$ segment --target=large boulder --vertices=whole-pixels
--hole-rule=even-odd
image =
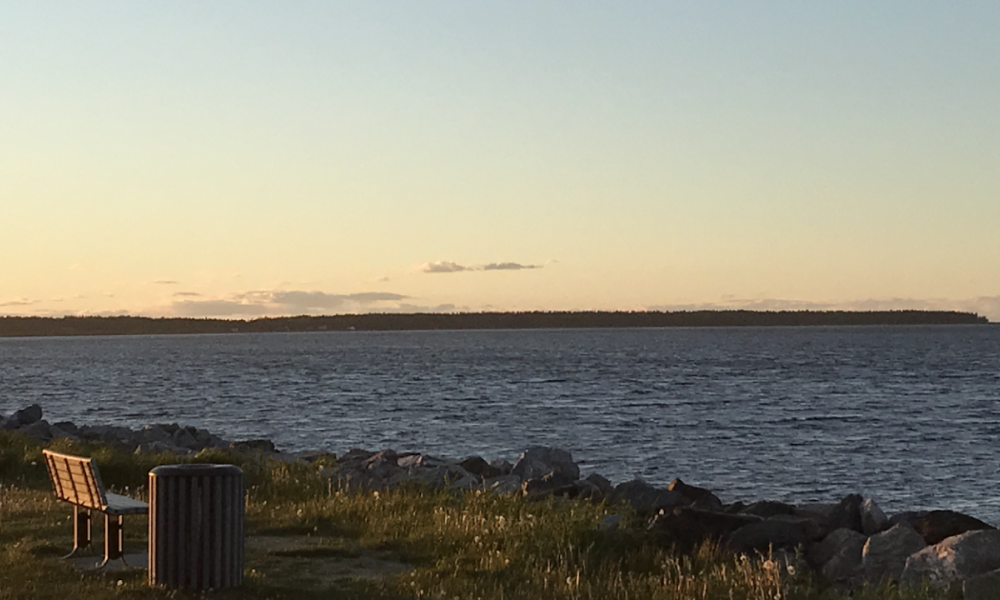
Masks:
[[[864,501],[863,497],[858,494],[851,494],[842,499],[840,503],[835,507],[829,516],[827,522],[827,526],[830,531],[841,528],[851,529],[863,533],[861,510],[861,506]]]
[[[42,420],[43,412],[41,406],[37,404],[34,404],[17,411],[12,415],[12,420],[16,422],[18,427],[24,427]]]
[[[37,441],[44,443],[53,440],[54,436],[49,423],[43,419],[31,423],[20,427],[19,431]]]
[[[859,508],[861,520],[862,533],[868,536],[871,536],[885,530],[889,527],[889,519],[878,506],[873,499],[867,498],[861,504]]]
[[[851,529],[841,528],[833,531],[818,541],[811,543],[807,546],[806,558],[813,567],[820,568],[847,548],[852,550],[848,554],[858,553],[858,558],[866,540],[864,535]]]
[[[966,580],[963,585],[963,600],[995,600],[1000,597],[1000,570],[996,570],[970,578]]]
[[[919,588],[925,581],[935,588],[942,589],[1000,568],[1000,531],[993,529],[981,529],[967,532],[957,536],[950,537],[934,545],[926,547],[908,558],[900,579],[900,587],[912,589]]]
[[[864,573],[862,563],[862,552],[866,539],[864,535],[852,529],[846,528],[839,528],[827,536],[822,543],[827,544],[829,540],[840,544],[834,555],[821,566],[820,573],[833,585],[840,588],[854,589],[861,586],[864,578]],[[837,539],[831,540],[832,535]]]
[[[765,552],[776,549],[793,549],[798,546],[817,539],[822,531],[821,526],[813,519],[788,515],[776,515],[760,522],[748,524],[738,529],[729,537],[726,546],[734,552],[747,553],[752,551]]]
[[[522,486],[522,493],[527,500],[532,501],[538,501],[550,496],[556,496],[575,497],[579,491],[573,479],[551,472],[542,477],[528,479],[523,481]]]
[[[877,584],[887,581],[898,582],[903,571],[907,560],[910,556],[926,547],[923,537],[918,533],[907,523],[901,523],[883,532],[870,536],[862,549],[862,568],[864,572],[864,578],[868,583]]]
[[[706,488],[699,487],[687,484],[678,478],[676,478],[668,485],[667,490],[680,493],[686,500],[686,504],[691,507],[714,511],[722,511],[723,505],[719,498]]]
[[[471,456],[460,462],[459,465],[468,472],[478,476],[484,480],[500,476],[504,474],[502,469],[492,465],[480,456]]]
[[[618,484],[610,496],[612,502],[629,503],[635,511],[641,514],[654,514],[665,508],[669,508],[686,504],[686,498],[681,493],[656,488],[641,479],[636,479],[631,481]]]
[[[543,477],[551,473],[559,477],[566,478],[572,481],[579,479],[579,468],[573,460],[569,452],[561,449],[537,446],[529,448],[523,452],[511,470],[511,474],[519,476],[523,480]]]
[[[765,500],[755,502],[747,506],[739,506],[738,513],[758,516],[765,519],[779,515],[794,515],[797,507],[785,503]]]
[[[682,551],[690,550],[707,541],[723,541],[740,528],[763,521],[758,517],[703,510],[681,506],[661,509],[659,513],[651,522],[648,529],[661,545],[674,547]]]
[[[986,529],[994,529],[991,525],[968,515],[948,510],[936,510],[927,512],[909,512],[894,516],[891,521],[893,524],[906,521],[911,524],[916,531],[921,534],[928,545],[934,545],[948,538],[970,531]]]

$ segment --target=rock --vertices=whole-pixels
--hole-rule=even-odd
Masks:
[[[47,442],[52,440],[54,436],[51,427],[47,421],[43,420],[37,420],[39,421],[34,421],[30,424],[19,427],[20,432],[40,442]]]
[[[579,479],[579,468],[573,460],[570,453],[561,449],[546,447],[532,447],[524,451],[511,470],[511,474],[519,476],[523,480],[543,477],[549,473],[553,473],[560,477],[574,481]]]
[[[18,427],[24,427],[41,421],[43,414],[41,406],[37,404],[34,404],[17,411],[12,415],[12,420],[16,422]]]
[[[197,439],[188,428],[181,428],[174,432],[171,442],[175,446],[186,449],[191,450],[197,449],[198,445]],[[271,446],[273,449],[273,442]]]
[[[11,430],[17,429],[18,425],[14,419],[0,416],[0,431]]]
[[[65,437],[77,437],[79,432],[79,428],[73,423],[68,421],[60,421],[52,424],[52,428],[58,428],[59,431],[66,433]]]
[[[148,454],[163,453],[167,452],[177,454],[185,454],[186,450],[174,446],[168,442],[158,441],[153,441],[149,442],[144,442],[138,445],[134,452],[137,454]]]
[[[907,523],[900,523],[885,531],[869,537],[862,549],[862,567],[865,581],[871,584],[879,584],[887,581],[898,582],[905,566],[907,560],[910,556],[926,547],[923,537],[918,533]]]
[[[483,479],[487,479],[497,477],[503,475],[503,471],[499,468],[491,465],[484,459],[478,456],[472,456],[460,462],[459,465],[468,472],[478,476]]]
[[[50,434],[52,439],[66,439],[75,440],[79,439],[73,430],[64,429],[60,424],[52,424],[49,426]],[[72,426],[72,423],[68,424]]]
[[[714,511],[721,511],[723,507],[722,502],[708,489],[690,485],[685,483],[678,478],[670,483],[667,488],[668,491],[677,492],[684,496],[687,500],[686,504],[695,508]]]
[[[405,469],[446,467],[457,466],[450,461],[429,455],[417,453],[405,453],[396,455],[396,465]]]
[[[238,441],[230,443],[230,448],[239,452],[251,454],[269,454],[278,452],[272,440],[262,439],[252,439],[250,440]],[[181,431],[179,428],[177,431]]]
[[[855,549],[860,561],[860,553],[866,541],[865,535],[850,529],[842,528],[835,530],[827,535],[820,541],[811,543],[807,547],[806,557],[811,565],[817,568],[822,567],[845,549]],[[854,554],[853,550],[847,554]]]
[[[842,499],[835,509],[831,513],[826,524],[831,531],[840,528],[847,528],[863,533],[861,521],[861,516],[860,507],[864,500],[859,494],[851,494]]]
[[[745,514],[758,516],[764,519],[779,515],[795,515],[795,506],[775,501],[759,501],[746,506],[741,506],[736,510],[741,514]]]
[[[829,528],[829,523],[834,513],[840,505],[839,503],[807,503],[794,506],[793,514],[797,516],[804,516],[816,519],[818,522],[826,524]],[[829,531],[837,529],[836,526]]]
[[[957,536],[949,537],[935,545],[928,546],[908,558],[900,579],[900,588],[918,589],[925,580],[934,588],[943,589],[957,582],[962,582],[995,570],[1000,569],[1000,531],[993,529],[972,530]]]
[[[550,496],[561,496],[574,497],[577,489],[573,480],[561,475],[551,472],[543,477],[527,479],[522,484],[522,493],[528,501],[537,501]]]
[[[871,498],[867,498],[861,504],[859,509],[861,520],[862,533],[866,535],[871,536],[884,530],[888,527],[889,519]]]
[[[611,496],[614,491],[614,489],[609,480],[600,475],[595,473],[587,476],[584,480],[592,484],[598,488],[602,497],[607,498]]]
[[[513,467],[512,463],[505,459],[495,459],[489,462],[490,466],[496,469],[500,472],[501,476],[506,475],[510,475]]]
[[[777,515],[760,522],[748,524],[735,531],[726,542],[726,546],[731,550],[738,553],[748,553],[754,551],[765,552],[771,549],[792,549],[820,537],[822,527],[813,519],[788,515]]]
[[[1000,597],[1000,570],[995,570],[984,574],[969,578],[963,583],[963,600],[995,600]]]
[[[597,485],[586,479],[582,479],[572,483],[574,490],[569,496],[590,500],[595,502],[599,502],[605,499],[605,495]]]
[[[937,510],[921,513],[906,513],[893,517],[896,522],[906,521],[910,523],[917,532],[921,534],[928,545],[934,545],[950,537],[974,530],[993,529],[990,525],[973,517],[949,510]]]
[[[324,450],[314,449],[316,450],[309,450],[300,452],[295,455],[296,460],[310,464],[322,459],[328,459],[333,461],[337,458],[335,454]]]
[[[598,525],[598,529],[605,532],[612,531],[617,531],[623,518],[623,516],[619,514],[611,514],[604,516]]]
[[[856,535],[847,535],[842,538],[843,542],[836,554],[822,565],[820,572],[834,587],[853,589],[861,587],[864,575],[862,564],[862,552],[866,539],[864,535],[852,529],[840,528],[836,531],[849,532]]]
[[[686,498],[678,492],[658,489],[639,479],[628,482],[622,483],[615,487],[610,497],[613,502],[628,502],[638,513],[655,513],[664,508],[679,506],[686,504]]]
[[[712,540],[721,541],[742,527],[761,522],[759,517],[747,515],[736,515],[720,512],[708,511],[686,507],[678,506],[660,510],[659,514],[653,519],[648,528],[661,544],[673,546],[682,551],[691,550],[706,541]]]
[[[520,477],[513,475],[505,475],[485,480],[482,484],[483,488],[491,492],[496,495],[506,495],[523,492],[521,488],[522,484]]]

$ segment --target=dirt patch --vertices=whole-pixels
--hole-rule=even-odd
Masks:
[[[247,539],[247,563],[275,584],[290,583],[297,589],[320,591],[338,587],[346,580],[356,579],[375,580],[386,578],[409,570],[413,567],[401,561],[389,553],[368,549],[343,538],[292,536],[255,536]]]

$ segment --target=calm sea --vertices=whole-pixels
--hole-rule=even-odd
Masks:
[[[137,426],[170,421],[205,428],[227,439],[270,438],[285,451],[321,448],[340,453],[351,448],[413,450],[457,459],[471,454],[513,460],[529,444],[568,448],[586,473],[598,472],[615,482],[638,477],[663,485],[675,477],[714,489],[723,500],[832,501],[854,491],[873,497],[888,511],[950,507],[1000,525],[1000,326],[922,326],[906,327],[756,328],[381,332],[0,339],[0,415],[33,403],[41,404],[49,421]]]

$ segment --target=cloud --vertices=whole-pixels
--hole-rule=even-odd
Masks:
[[[453,262],[447,261],[429,262],[421,266],[421,270],[425,273],[450,273],[466,271],[471,269]]]
[[[367,292],[348,294],[333,294],[317,291],[253,291],[237,294],[221,299],[189,300],[179,300],[172,302],[167,312],[178,316],[199,317],[307,315],[328,314],[332,312],[349,312],[371,310],[388,311],[397,309],[400,302],[408,297],[401,294],[385,292]],[[177,293],[176,295],[192,295],[192,293]]]
[[[512,262],[506,262],[502,263],[491,263],[486,265],[481,269],[486,271],[505,270],[513,270],[536,269],[543,268],[539,265],[524,265]]]
[[[526,265],[514,262],[498,262],[492,263],[482,266],[466,266],[450,261],[440,261],[427,263],[420,266],[420,270],[425,273],[450,273],[470,271],[507,271],[531,269],[541,269],[542,265]]]
[[[195,292],[176,292],[172,295],[178,297],[198,297],[202,296],[202,294]]]
[[[153,284],[160,285],[176,285],[180,282],[173,280],[157,280],[152,282]]]
[[[7,307],[28,306],[33,305],[38,303],[38,300],[31,300],[21,298],[23,299],[16,300],[0,303],[0,307]]]

